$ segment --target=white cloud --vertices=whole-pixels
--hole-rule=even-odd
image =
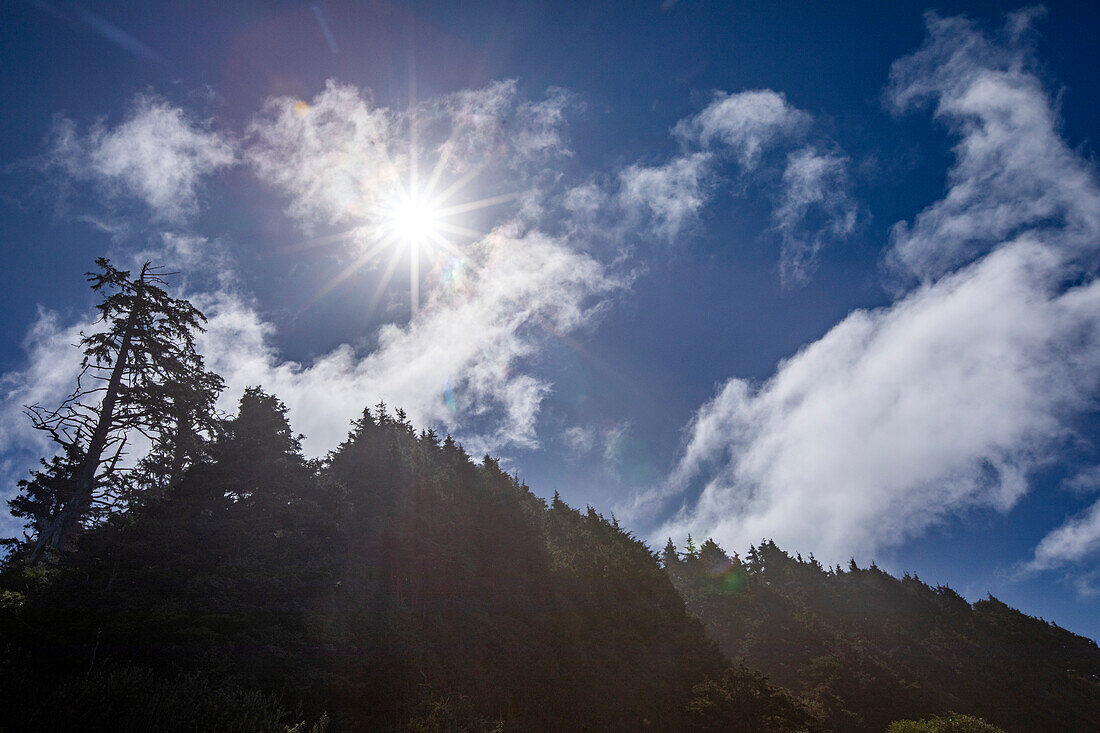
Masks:
[[[989,65],[1009,52],[992,45],[965,22],[930,17],[931,39],[920,52],[895,64],[890,94],[903,101],[918,93],[936,98],[940,117],[965,100],[962,122],[951,127],[960,137],[948,192],[895,237],[900,261],[919,264],[923,275],[971,259],[972,264],[940,277],[879,310],[853,312],[825,336],[781,364],[773,378],[758,386],[733,378],[694,417],[683,454],[663,494],[639,497],[639,507],[679,493],[685,497],[683,509],[653,536],[709,535],[735,548],[767,537],[834,561],[899,543],[946,517],[977,506],[1008,510],[1028,488],[1028,471],[1049,458],[1068,431],[1067,420],[1093,403],[1100,369],[1100,284],[1091,279],[1066,289],[1079,249],[1098,244],[1100,221],[1089,214],[1099,194],[1092,168],[1053,135],[1057,124],[1049,99],[1033,76],[1018,70],[1008,85],[1020,113],[1005,108],[1005,75]],[[977,236],[985,242],[983,256],[960,257],[960,247]],[[1033,212],[1050,211],[1055,200],[1065,215],[1052,221]],[[1050,186],[1039,186],[1021,161],[1027,161]],[[1021,137],[994,130],[994,119],[1010,125]],[[1035,125],[1017,125],[1021,116]]]
[[[282,362],[266,345],[265,325],[248,309],[228,300],[214,306],[223,309],[228,335],[222,339],[219,316],[212,318],[209,342],[212,362],[232,385],[262,383],[290,405],[297,428],[326,449],[340,439],[348,421],[372,400],[403,407],[414,420],[458,432],[468,444],[486,448],[537,444],[535,424],[542,401],[553,385],[522,368],[537,351],[543,328],[566,332],[588,323],[601,299],[620,285],[597,260],[538,230],[546,199],[556,182],[543,180],[548,159],[570,155],[564,136],[565,114],[577,104],[566,92],[551,88],[543,100],[529,101],[520,96],[513,79],[424,101],[410,112],[374,107],[357,88],[331,83],[309,103],[288,98],[272,99],[250,127],[247,154],[259,176],[289,196],[288,212],[307,226],[320,223],[350,225],[361,238],[381,240],[389,207],[410,187],[431,186],[459,208],[477,208],[479,202],[463,203],[489,192],[519,204],[487,212],[499,224],[487,236],[460,238],[448,252],[453,259],[446,285],[431,287],[421,311],[406,325],[391,324],[380,329],[377,348],[366,356],[345,345],[304,365]],[[249,348],[234,347],[243,328]]]
[[[784,282],[805,282],[815,264],[817,254],[829,241],[843,238],[853,232],[857,218],[857,207],[848,192],[848,159],[840,155],[822,152],[810,145],[789,153],[782,179],[782,194],[772,216],[782,241],[781,276]]]
[[[516,79],[494,81],[482,88],[465,90],[429,101],[416,111],[420,124],[445,124],[443,141],[438,147],[456,171],[463,172],[471,168],[489,165],[503,165],[516,169],[555,157],[572,155],[564,136],[566,113],[581,105],[568,91],[554,87],[548,89],[546,98],[539,101],[525,100],[519,93]]]
[[[618,196],[618,203],[630,212],[644,212],[650,216],[653,229],[662,236],[671,239],[698,215],[708,199],[707,181],[710,171],[711,156],[707,153],[696,153],[689,155],[675,157],[663,165],[651,166],[632,165],[623,170],[620,175],[621,187]]]
[[[310,102],[285,97],[269,100],[264,110],[250,126],[246,155],[260,177],[291,197],[287,213],[308,226],[319,223],[336,224],[352,222],[359,225],[376,223],[377,211],[393,193],[405,165],[408,150],[401,150],[398,141],[402,122],[396,114],[385,108],[375,108],[354,87],[338,84],[330,80],[325,89]]]
[[[565,443],[573,454],[565,457],[574,458],[592,451],[596,444],[597,436],[596,429],[589,427],[577,426],[573,426],[564,430],[562,434]]]
[[[272,99],[250,125],[246,155],[259,177],[289,197],[287,212],[307,230],[319,224],[350,226],[360,241],[382,238],[392,209],[410,190],[425,191],[441,205],[476,208],[483,198],[520,202],[503,213],[494,208],[497,221],[519,211],[529,223],[538,225],[547,186],[555,181],[545,165],[552,159],[571,155],[564,134],[567,113],[579,104],[565,91],[551,87],[543,100],[526,100],[519,94],[515,80],[496,81],[477,89],[469,89],[424,101],[410,111],[373,106],[368,92],[330,80],[312,102],[286,97]]]
[[[661,167],[626,170],[639,180],[635,181],[624,174],[624,184],[633,183],[633,190],[624,185],[623,200],[648,203],[664,231],[674,233],[681,223],[696,215],[706,201],[705,180],[718,178],[718,164],[723,157],[733,155],[740,165],[739,188],[757,187],[773,202],[772,218],[781,243],[780,273],[784,284],[806,282],[815,265],[818,252],[828,243],[853,233],[858,209],[849,192],[848,158],[840,153],[826,152],[817,145],[804,143],[813,123],[813,116],[792,106],[782,93],[764,89],[735,93],[715,92],[713,101],[697,114],[679,121],[672,132],[686,144],[701,147],[704,152],[683,154]],[[778,187],[774,185],[780,163],[764,156],[768,151],[788,149]]]
[[[812,121],[811,116],[789,104],[782,93],[766,89],[735,93],[715,92],[713,101],[699,113],[678,123],[674,131],[681,139],[697,143],[704,148],[713,148],[717,142],[732,150],[744,168],[751,169],[758,164],[764,151],[786,138],[797,137],[806,131]]]
[[[261,384],[287,402],[295,428],[308,436],[307,448],[321,454],[343,439],[349,421],[378,399],[405,409],[416,423],[437,425],[457,434],[476,451],[495,449],[508,444],[537,445],[535,426],[542,400],[553,385],[522,370],[523,361],[535,354],[547,331],[568,332],[586,325],[596,313],[603,298],[619,286],[597,261],[537,232],[521,234],[503,229],[494,231],[471,250],[464,277],[452,278],[447,286],[435,291],[415,318],[407,326],[387,325],[380,331],[377,349],[363,356],[346,344],[306,365],[282,361],[267,343],[271,330],[251,307],[234,298],[218,297],[203,306],[211,320],[203,344],[211,368],[223,375],[232,388],[225,398],[231,402],[245,385]]]
[[[905,540],[949,514],[979,505],[1008,509],[1027,488],[1025,474],[1064,433],[1062,417],[1088,401],[1100,362],[1100,285],[1085,286],[1057,296],[1058,260],[1038,244],[1022,241],[1006,247],[968,269],[918,291],[885,310],[854,312],[822,338],[782,364],[775,376],[756,390],[744,380],[732,379],[697,415],[672,482],[682,484],[701,473],[707,476],[702,496],[660,534],[711,534],[735,547],[767,537],[838,561],[853,552],[867,553]]]
[[[75,388],[74,379],[80,368],[81,354],[75,346],[81,339],[80,332],[89,324],[77,323],[63,326],[57,313],[40,309],[36,320],[23,341],[26,363],[23,369],[10,371],[0,375],[0,432],[4,437],[3,450],[0,454],[0,485],[3,489],[2,499],[12,498],[17,481],[26,477],[29,469],[38,467],[37,457],[52,455],[56,449],[48,434],[33,429],[23,407],[38,404],[49,409],[58,405]],[[0,534],[15,533],[21,524],[4,513],[0,517]]]
[[[144,202],[159,220],[174,222],[193,214],[198,209],[198,191],[201,178],[234,163],[234,150],[228,139],[193,120],[180,109],[155,96],[139,95],[127,119],[113,129],[99,123],[82,137],[71,120],[62,117],[56,124],[52,161],[74,178],[105,184],[112,193],[134,197]]]
[[[1094,492],[1100,490],[1100,465],[1094,465],[1078,472],[1063,482],[1063,487],[1071,491],[1078,493],[1083,493]]]
[[[934,103],[934,115],[960,139],[955,148],[957,162],[948,175],[948,194],[918,215],[912,224],[899,223],[892,234],[894,263],[927,281],[981,255],[1023,229],[1042,229],[1045,241],[1073,255],[1095,248],[1095,234],[1100,228],[1100,198],[1092,166],[1061,139],[1058,112],[1036,75],[1028,69],[1028,53],[1017,38],[1026,16],[1013,16],[1009,26],[1012,34],[1006,45],[999,45],[977,32],[970,20],[927,15],[930,37],[918,52],[893,64],[886,101],[900,113],[926,101]]]
[[[495,450],[508,445],[537,446],[536,424],[543,400],[554,386],[532,368],[547,334],[566,334],[594,323],[612,292],[626,285],[594,257],[577,251],[569,241],[541,233],[528,219],[523,225],[514,208],[490,211],[497,224],[486,236],[473,233],[447,250],[443,270],[427,276],[423,305],[409,323],[384,325],[370,354],[344,344],[303,364],[286,361],[271,345],[274,329],[241,291],[221,244],[184,231],[151,233],[116,258],[167,262],[189,272],[176,286],[209,316],[208,331],[199,340],[209,368],[223,375],[228,385],[220,406],[230,411],[245,386],[260,384],[287,402],[295,428],[307,434],[306,449],[318,456],[338,444],[363,408],[380,400],[404,408],[415,422],[451,431],[473,450]],[[550,157],[568,155],[562,130],[565,113],[574,103],[566,93],[551,89],[543,100],[531,102],[520,98],[512,81],[425,102],[411,115],[372,107],[359,90],[331,83],[309,104],[286,98],[270,101],[250,127],[244,154],[258,174],[288,196],[288,212],[304,225],[343,224],[362,229],[377,225],[382,209],[406,182],[414,143],[423,159],[438,161],[441,187],[476,171],[476,180],[468,185],[523,192],[525,215],[537,210],[547,192],[539,170]],[[71,123],[63,123],[57,148],[74,156],[66,163],[73,172],[120,182],[162,209],[172,187],[181,198],[175,216],[193,210],[199,171],[222,162],[203,155],[197,138],[167,136],[187,117],[159,101],[142,99],[132,119],[114,130],[98,128],[81,140]],[[58,404],[70,388],[80,356],[70,347],[80,327],[63,328],[55,316],[44,315],[28,341],[28,367],[0,377],[4,390],[0,421],[10,437],[2,468],[11,479],[50,447],[27,426],[20,407],[27,402]],[[175,179],[152,167],[146,149],[125,157],[117,150],[123,141],[159,141],[182,167]],[[415,117],[419,135],[411,140],[409,127]]]
[[[1033,559],[1026,565],[1026,569],[1032,571],[1052,570],[1070,564],[1100,558],[1100,500],[1081,513],[1070,518],[1061,526],[1046,535],[1035,549]]]
[[[75,346],[81,339],[81,332],[89,324],[79,323],[62,326],[57,313],[40,309],[36,320],[22,343],[27,357],[25,369],[0,374],[0,431],[5,435],[5,450],[17,449],[31,449],[38,453],[50,444],[49,436],[44,433],[27,429],[29,422],[23,410],[24,406],[38,404],[48,408],[57,405],[73,389],[75,376],[79,370],[82,355]]]

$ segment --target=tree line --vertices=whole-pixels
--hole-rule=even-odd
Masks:
[[[594,730],[847,731],[991,731],[978,714],[1008,730],[1030,730],[1038,721],[1080,730],[1098,708],[1096,645],[989,600],[972,606],[950,591],[868,569],[826,569],[764,543],[740,559],[710,542],[656,553],[612,518],[537,496],[489,455],[475,461],[452,437],[416,429],[403,412],[380,403],[364,409],[343,442],[321,459],[305,459],[282,402],[259,386],[246,388],[232,416],[214,409],[224,382],[206,369],[194,343],[206,320],[192,304],[167,293],[167,273],[147,264],[134,274],[100,259],[88,282],[101,298],[97,328],[81,338],[82,363],[73,392],[57,407],[28,406],[28,418],[57,446],[11,500],[12,513],[27,523],[23,537],[9,539],[0,574],[0,731],[80,727],[85,730],[408,731]]]

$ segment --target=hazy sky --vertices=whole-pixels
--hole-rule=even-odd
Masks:
[[[334,448],[363,407],[382,401],[405,409],[417,425],[451,433],[473,454],[496,454],[537,492],[613,515],[650,544],[711,536],[732,553],[764,538],[832,565],[854,558],[955,588],[972,600],[989,594],[1081,633],[1100,637],[1100,304],[1100,185],[1092,136],[1098,128],[1099,12],[1071,2],[1006,10],[1001,3],[715,3],[59,2],[7,2],[0,11],[0,247],[0,479],[7,495],[49,447],[21,413],[25,403],[55,404],[72,388],[80,330],[91,327],[93,297],[81,277],[102,254],[127,267],[150,259],[179,272],[172,284],[210,317],[202,352],[229,385],[220,406],[230,411],[246,385],[261,385],[284,400],[311,456]]]

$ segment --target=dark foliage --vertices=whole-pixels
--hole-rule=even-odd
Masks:
[[[889,726],[886,733],[1005,733],[1001,729],[973,716],[958,714],[945,715],[919,721],[907,720],[896,721]]]
[[[770,676],[774,682],[810,699],[824,716],[826,728],[841,731],[883,731],[892,721],[957,713],[978,716],[1009,731],[1100,731],[1100,653],[1095,642],[1019,612],[992,597],[972,605],[948,587],[931,587],[910,575],[897,579],[874,566],[825,569],[816,560],[790,556],[769,541],[751,549],[745,558],[731,557],[710,540],[680,556],[671,542],[662,554],[668,573],[688,604],[726,655]]]
[[[331,717],[330,730],[492,730],[683,730],[700,714],[687,703],[707,698],[707,678],[722,680],[723,659],[691,617],[650,549],[592,509],[579,513],[556,498],[548,505],[488,456],[476,465],[452,439],[414,431],[401,412],[365,411],[347,440],[323,463],[304,461],[280,401],[256,388],[245,392],[238,416],[219,427],[217,437],[177,484],[82,534],[72,549],[43,564],[22,563],[16,554],[3,569],[4,605],[0,623],[10,695],[29,688],[49,691],[42,704],[5,704],[0,727],[17,729],[62,719],[89,697],[102,698],[93,714],[131,720],[134,701],[147,696],[167,711],[194,699],[195,720],[235,708],[262,731]],[[789,699],[782,696],[760,716],[782,716]],[[724,685],[723,704],[741,689]]]

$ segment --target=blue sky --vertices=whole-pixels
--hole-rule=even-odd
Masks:
[[[311,455],[333,449],[362,407],[383,400],[481,453],[498,455],[539,493],[597,507],[652,543],[711,535],[732,552],[765,538],[832,564],[852,558],[954,587],[973,600],[988,593],[1078,632],[1100,637],[1100,424],[1095,413],[1100,368],[1100,187],[1096,168],[1098,13],[1076,2],[1006,10],[1002,4],[647,3],[73,3],[9,2],[0,13],[0,88],[6,101],[0,137],[0,320],[0,473],[8,492],[48,447],[28,426],[21,405],[55,403],[72,387],[78,334],[93,317],[82,275],[101,254],[130,265],[150,258],[181,272],[174,285],[211,318],[201,348],[229,385],[221,405],[229,410],[246,385],[260,384],[284,399]]]

